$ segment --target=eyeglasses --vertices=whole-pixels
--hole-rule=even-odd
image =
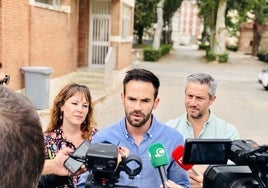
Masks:
[[[8,85],[10,80],[10,75],[5,75],[5,77],[4,78],[0,80],[0,85],[4,85],[2,84]]]

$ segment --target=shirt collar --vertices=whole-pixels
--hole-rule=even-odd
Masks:
[[[125,137],[127,140],[130,136],[131,138],[131,136],[128,132],[126,128],[126,118],[125,116],[122,120],[121,118],[120,125],[120,126]]]
[[[205,122],[205,126],[207,126],[211,125],[212,120],[213,116],[213,114],[211,110],[209,108],[209,117],[206,123]]]
[[[150,128],[147,130],[147,135],[151,138],[153,136],[153,132],[156,132],[157,130],[156,131],[157,127],[156,123],[157,125],[156,121],[157,121],[154,115],[152,115],[152,120]]]

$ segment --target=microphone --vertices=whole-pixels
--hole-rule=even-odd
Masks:
[[[180,145],[176,147],[174,151],[173,149],[172,156],[172,157],[177,164],[185,170],[187,170],[187,171],[193,167],[195,165],[193,164],[184,164],[183,161],[184,150],[184,146]]]
[[[181,146],[176,147],[174,151],[173,149],[172,156],[172,157],[177,164],[185,170],[187,170],[192,169],[192,171],[196,174],[194,175],[202,176],[202,173],[194,167],[194,164],[184,164],[183,162],[184,150],[184,146],[180,145]]]
[[[160,143],[154,143],[156,144],[152,144],[148,149],[149,153],[150,161],[153,166],[153,167],[158,169],[163,186],[163,188],[168,188],[166,184],[167,179],[168,180],[166,172],[164,166],[168,164],[169,162],[168,156],[165,147]]]

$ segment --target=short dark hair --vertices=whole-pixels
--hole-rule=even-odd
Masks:
[[[137,69],[133,69],[126,72],[126,75],[123,81],[123,86],[124,92],[125,94],[125,87],[128,82],[132,80],[141,81],[152,83],[155,90],[154,96],[156,99],[158,95],[158,91],[160,86],[160,82],[157,76],[150,71],[145,69],[141,69],[135,68]]]
[[[44,148],[44,140],[40,120],[38,115],[34,107],[30,101],[22,95],[19,94],[4,86],[0,86],[0,143],[1,147],[0,152],[0,183],[1,187],[28,187],[30,188],[37,187],[44,164],[45,157]]]

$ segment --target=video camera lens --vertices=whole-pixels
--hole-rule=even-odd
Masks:
[[[260,188],[259,184],[252,173],[252,172],[248,166],[225,165],[224,165],[210,165],[207,169],[204,174],[203,188],[215,188],[213,187],[220,188]]]

